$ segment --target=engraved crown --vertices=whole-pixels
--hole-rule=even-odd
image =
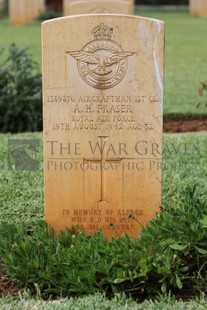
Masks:
[[[112,36],[113,30],[113,28],[110,28],[105,25],[102,22],[100,25],[94,28],[92,32],[94,36],[95,39],[100,40],[110,40]]]

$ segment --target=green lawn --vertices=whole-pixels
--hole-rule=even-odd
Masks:
[[[41,23],[36,21],[35,21],[24,26],[19,26],[15,27],[11,25],[10,24],[8,20],[9,19],[0,19],[0,31],[1,35],[0,40],[0,46],[6,48],[12,43],[14,43],[20,48],[29,48],[29,52],[32,56],[34,60],[38,62],[41,66]]]
[[[197,95],[197,90],[200,85],[200,82],[207,82],[207,63],[206,59],[207,51],[207,40],[205,39],[207,31],[207,18],[200,18],[195,16],[191,16],[187,13],[165,12],[160,13],[158,12],[142,12],[142,15],[153,18],[162,19],[165,23],[165,87],[164,110],[164,114],[173,113],[191,113],[195,114],[203,113],[207,114],[207,109],[203,104],[203,109],[197,109],[196,106],[200,99]]]
[[[207,42],[206,38],[207,28],[207,18],[202,18],[191,16],[186,12],[159,12],[141,11],[140,15],[152,18],[162,19],[166,24],[165,49],[165,86],[164,109],[164,114],[207,114],[207,107],[203,104],[207,99],[198,97],[197,92],[201,82],[207,83],[207,63],[206,59],[207,51]],[[7,47],[14,41],[20,47],[29,47],[29,50],[35,60],[41,65],[41,23],[37,21],[31,23],[25,26],[15,27],[11,26],[6,18],[0,21],[0,31],[1,35],[0,42],[0,46]],[[197,109],[197,103],[201,101],[201,106]]]
[[[50,301],[44,301],[37,299],[25,299],[17,300],[9,298],[0,299],[0,310],[31,310],[35,309],[40,310],[78,310],[186,310],[206,310],[206,304],[207,300],[203,298],[196,300],[185,302],[181,301],[177,301],[166,296],[157,301],[153,302],[151,300],[138,304],[134,301],[118,295],[114,298],[110,300],[106,299],[103,295],[99,294],[94,295],[75,299],[66,299]]]

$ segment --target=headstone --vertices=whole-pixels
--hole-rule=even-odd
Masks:
[[[63,14],[64,16],[80,14],[85,14],[104,13],[108,13],[127,14],[133,14],[134,7],[132,1],[122,0],[86,0],[78,1],[64,0],[63,9]]]
[[[36,0],[37,2],[37,15],[35,16],[40,16],[42,14],[46,11],[46,7],[45,0]]]
[[[5,1],[4,0],[0,0],[0,17],[3,12],[4,12],[5,8]]]
[[[164,40],[164,22],[157,20],[126,15],[96,14],[92,15],[80,15],[56,19],[44,22],[42,26],[43,61],[44,142],[45,216],[47,223],[57,231],[74,226],[92,234],[101,228],[106,237],[119,236],[124,233],[136,237],[142,227],[159,212],[161,201],[162,108],[163,102],[163,62]]]
[[[25,0],[10,0],[9,3],[9,13],[10,23],[13,25],[23,25],[27,22],[27,18],[25,12]]]
[[[45,1],[43,0],[26,0],[26,6],[27,14],[28,18],[27,19],[29,23],[39,16],[44,13],[45,9]]]
[[[12,25],[23,25],[34,20],[37,17],[43,13],[45,9],[45,4],[44,0],[10,0],[9,3],[9,13],[10,21]]]
[[[191,14],[194,14],[200,16],[207,16],[207,0],[190,0],[189,5],[189,10]]]
[[[25,3],[25,8],[26,22],[31,22],[36,17],[37,13],[37,5],[36,0],[26,0]]]

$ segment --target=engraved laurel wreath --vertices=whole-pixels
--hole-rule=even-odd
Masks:
[[[85,45],[81,51],[66,52],[77,60],[77,65],[79,74],[84,81],[89,85],[95,88],[101,89],[105,89],[110,88],[118,84],[124,77],[127,71],[128,65],[127,58],[135,54],[136,53],[130,52],[124,52],[121,46],[112,40],[111,39],[113,32],[113,28],[106,27],[103,23],[93,29],[92,32],[94,36],[94,40]]]

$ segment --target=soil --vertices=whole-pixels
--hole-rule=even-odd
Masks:
[[[191,132],[203,131],[207,130],[207,116],[193,116],[182,118],[184,117],[182,117],[168,116],[164,118],[163,129],[164,132],[174,133]]]
[[[164,118],[163,131],[165,132],[172,133],[193,132],[203,131],[207,130],[207,116],[199,116],[187,117],[183,118],[183,117],[168,116]],[[18,294],[19,288],[12,283],[8,278],[5,273],[3,269],[0,268],[0,297],[3,296],[10,295],[15,296]]]
[[[0,297],[6,296],[8,295],[13,296],[17,296],[18,294],[19,288],[10,281],[7,276],[3,269],[0,266]]]

